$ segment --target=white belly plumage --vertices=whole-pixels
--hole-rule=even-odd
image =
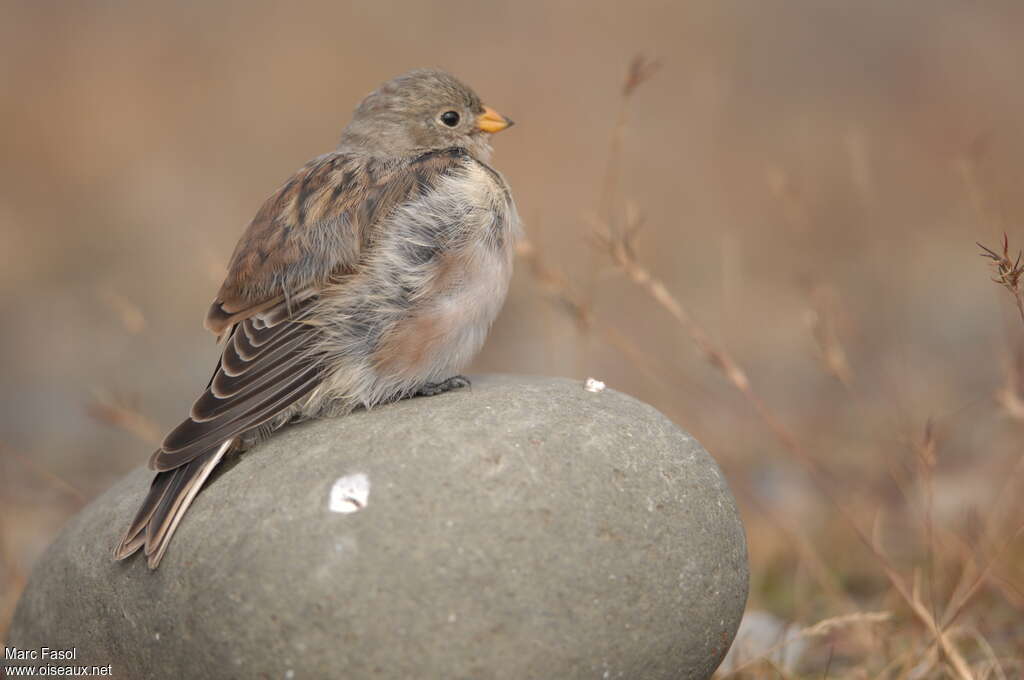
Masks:
[[[400,207],[382,226],[379,239],[360,270],[323,293],[320,303],[323,318],[338,320],[323,327],[318,351],[325,355],[330,372],[300,410],[308,417],[325,410],[344,411],[358,405],[369,406],[411,394],[426,383],[442,381],[462,371],[481,348],[489,328],[504,302],[511,275],[515,240],[519,227],[515,208],[499,174],[470,159],[443,179],[434,190]]]

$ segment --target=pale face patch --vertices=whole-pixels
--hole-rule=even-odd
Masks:
[[[346,514],[358,512],[367,506],[370,489],[370,482],[367,476],[361,473],[357,473],[339,477],[332,486],[329,497],[328,508],[331,512]]]

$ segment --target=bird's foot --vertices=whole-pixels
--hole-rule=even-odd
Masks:
[[[465,387],[469,387],[471,383],[469,379],[461,375],[457,375],[437,383],[427,383],[422,386],[416,394],[419,396],[432,396],[446,392],[451,390]]]

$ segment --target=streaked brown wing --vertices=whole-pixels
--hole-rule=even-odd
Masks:
[[[351,268],[357,261],[366,226],[354,218],[356,208],[367,196],[375,184],[376,165],[338,153],[331,153],[314,159],[297,172],[263,204],[237,244],[230,261],[226,278],[209,310],[206,321],[207,328],[220,335],[238,321],[276,306],[283,300],[288,301],[322,285],[334,271]]]
[[[206,327],[219,336],[240,320],[273,307],[284,301],[290,304],[323,286],[333,277],[352,270],[372,236],[372,227],[425,182],[454,165],[463,154],[460,150],[427,153],[411,163],[350,156],[335,152],[315,159],[298,171],[287,183],[265,202],[238,243],[230,261],[228,274],[207,315]]]

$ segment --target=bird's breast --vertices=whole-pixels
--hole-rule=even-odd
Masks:
[[[474,161],[463,170],[444,178],[433,192],[403,208],[393,226],[392,266],[401,271],[399,287],[404,295],[404,311],[382,336],[373,358],[374,369],[383,376],[416,382],[435,382],[462,371],[481,347],[489,328],[504,302],[512,272],[515,210],[499,178]]]

